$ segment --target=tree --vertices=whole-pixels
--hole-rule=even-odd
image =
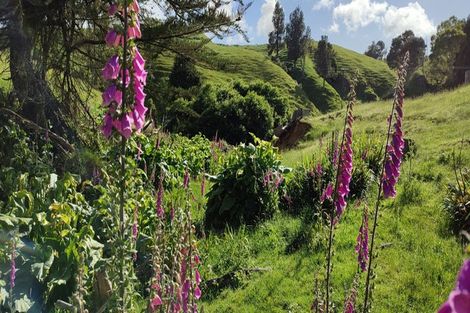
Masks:
[[[465,19],[459,19],[454,16],[443,22],[438,26],[436,34],[431,37],[431,53],[428,61],[425,65],[425,71],[426,77],[430,83],[438,88],[453,84],[453,68],[456,57],[465,39],[465,34],[464,30],[465,24]]]
[[[278,57],[279,51],[281,49],[285,32],[284,19],[284,12],[280,4],[277,0],[273,14],[272,21],[275,29],[271,32],[269,34],[268,53],[271,55],[274,50],[276,53],[276,57]]]
[[[368,47],[364,54],[375,59],[382,60],[386,54],[385,45],[386,44],[382,41],[380,40],[377,42],[373,41]]]
[[[409,76],[419,67],[423,65],[425,58],[425,53],[426,45],[423,38],[415,36],[412,30],[407,30],[402,34],[392,40],[392,42],[389,53],[386,60],[390,68],[397,69],[406,51],[409,51],[410,55],[409,68],[408,72]]]
[[[171,72],[169,78],[170,83],[175,87],[179,87],[181,88],[188,89],[194,86],[200,85],[201,80],[200,75],[195,66],[187,56],[178,55],[175,59],[173,67]]]
[[[310,28],[305,26],[303,13],[298,6],[290,15],[290,21],[286,28],[286,35],[285,40],[287,45],[288,53],[288,59],[296,64],[298,59],[304,56],[307,50],[308,44],[310,40]]]
[[[454,81],[456,84],[460,84],[464,83],[465,79],[465,71],[470,69],[470,16],[469,16],[464,27],[465,38],[462,43],[459,51],[456,56],[454,64],[455,68],[454,75]]]
[[[317,47],[314,54],[314,60],[316,67],[317,72],[323,77],[323,84],[326,79],[330,78],[332,73],[336,70],[336,54],[331,43],[328,42],[328,36],[323,35],[318,43]]]

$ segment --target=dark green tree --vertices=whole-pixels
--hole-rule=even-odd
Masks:
[[[170,84],[176,87],[187,89],[191,88],[191,87],[200,85],[201,81],[200,75],[196,68],[194,64],[188,56],[177,55],[175,59],[173,67],[169,77]]]
[[[382,41],[380,40],[376,42],[374,40],[368,47],[364,54],[375,59],[382,60],[386,54],[385,45],[386,44]]]
[[[465,19],[459,19],[454,16],[452,16],[438,26],[436,34],[431,37],[431,53],[428,61],[425,65],[425,74],[428,81],[435,87],[439,88],[452,85],[453,75],[453,68],[456,57],[465,39],[465,34],[464,30],[465,24]]]
[[[423,38],[415,36],[412,30],[407,30],[402,34],[394,38],[393,38],[389,53],[388,54],[386,60],[390,68],[397,69],[406,51],[409,51],[410,57],[408,75],[411,76],[417,68],[423,65],[425,58],[425,53],[426,45]]]
[[[455,84],[460,84],[464,83],[465,79],[465,71],[470,70],[470,15],[467,19],[464,29],[465,37],[459,51],[456,56],[454,64],[454,80]]]
[[[330,78],[332,74],[336,71],[336,54],[331,43],[328,42],[328,36],[323,35],[318,43],[317,47],[314,53],[314,60],[316,67],[317,72],[323,77],[323,84],[326,79]]]
[[[288,52],[287,56],[289,60],[294,62],[295,65],[298,59],[304,56],[307,50],[308,45],[310,40],[310,28],[305,26],[303,12],[298,6],[290,15],[290,21],[286,27],[286,35],[285,39],[287,46]]]
[[[278,0],[274,9],[272,21],[275,29],[271,32],[269,34],[268,53],[271,55],[275,50],[276,54],[276,58],[279,54],[279,51],[282,47],[285,32],[284,17],[284,12]]]

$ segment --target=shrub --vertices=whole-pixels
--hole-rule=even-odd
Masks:
[[[457,236],[462,231],[470,232],[470,172],[467,168],[461,171],[456,171],[457,181],[453,184],[449,184],[447,190],[447,195],[444,200],[444,207],[449,217],[449,225],[453,233]]]
[[[222,230],[225,226],[238,227],[243,224],[255,225],[261,221],[271,217],[278,209],[279,195],[283,187],[283,174],[288,170],[282,167],[275,149],[268,143],[255,138],[256,146],[252,144],[246,145],[242,144],[233,150],[226,158],[220,172],[212,178],[213,184],[207,196],[208,200],[205,215],[205,225],[206,229]]]

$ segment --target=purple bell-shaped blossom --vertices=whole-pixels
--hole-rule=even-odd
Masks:
[[[107,88],[103,93],[102,96],[103,104],[104,106],[108,106],[113,102],[114,102],[119,106],[121,105],[122,101],[122,92],[118,89],[116,85],[113,84],[108,87]]]
[[[119,56],[117,55],[113,55],[108,61],[102,71],[102,75],[105,80],[113,80],[117,78],[119,74],[120,69]]]
[[[368,212],[367,207],[365,207],[362,222],[357,239],[355,250],[358,255],[358,265],[363,273],[367,268],[368,258],[369,254],[368,243],[368,238],[369,234],[368,229]]]

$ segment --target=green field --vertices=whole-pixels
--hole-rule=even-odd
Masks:
[[[447,184],[453,182],[453,174],[449,154],[462,146],[464,165],[470,160],[469,138],[470,128],[470,85],[450,92],[427,95],[421,98],[405,101],[405,137],[416,141],[417,155],[403,164],[397,199],[383,202],[378,230],[377,246],[386,243],[387,248],[379,249],[376,285],[374,293],[373,312],[435,312],[454,286],[455,277],[463,257],[463,252],[456,238],[449,234],[442,206]],[[240,268],[262,268],[264,271],[240,278],[236,285],[227,288],[212,298],[206,299],[203,304],[205,312],[307,312],[312,302],[312,292],[315,274],[323,275],[325,259],[324,229],[315,229],[310,247],[304,247],[293,253],[287,253],[286,249],[303,227],[299,219],[281,214],[253,230],[247,229],[226,233],[221,236],[211,235],[199,244],[207,268],[204,274],[204,279],[211,279],[224,268],[228,271]],[[360,223],[361,208],[352,204],[337,228],[333,271],[334,301],[341,312],[345,293],[350,287],[356,268],[355,241]],[[309,119],[313,128],[307,139],[296,149],[283,153],[284,164],[292,166],[318,152],[319,137],[335,129],[339,129],[343,118],[342,111]],[[386,131],[386,119],[391,105],[390,101],[357,105],[354,109],[355,121],[353,128],[355,135],[379,136],[383,138]],[[375,192],[370,192],[369,206],[372,207]],[[361,284],[365,281],[362,275]]]

